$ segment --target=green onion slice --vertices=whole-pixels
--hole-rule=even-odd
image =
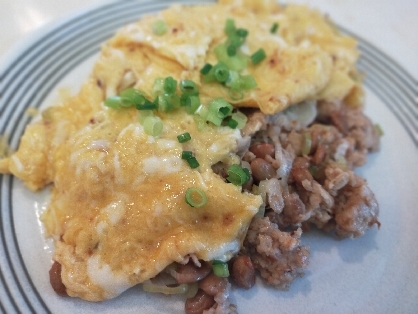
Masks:
[[[177,136],[177,138],[180,143],[184,143],[190,140],[191,140],[191,136],[190,133],[186,132],[186,133],[181,134]]]
[[[228,265],[226,262],[218,261],[219,260],[214,260],[212,264],[212,269],[215,275],[219,277],[227,277],[229,276],[229,272]]]
[[[235,120],[231,118],[230,120],[229,118],[228,125],[229,127],[233,129],[236,129],[238,125],[238,122]]]
[[[207,204],[207,197],[204,191],[200,189],[195,187],[192,187],[187,189],[185,195],[185,199],[186,203],[192,207],[199,208]]]
[[[311,151],[312,141],[311,133],[309,132],[305,132],[303,135],[303,139],[302,150],[301,148],[302,155],[309,155],[310,151]]]
[[[233,108],[232,105],[222,98],[218,98],[214,99],[210,102],[208,110],[210,114],[211,113],[217,116],[222,119],[226,117],[231,113]]]
[[[166,21],[161,20],[157,20],[152,23],[152,30],[155,35],[160,36],[166,33],[168,28],[165,22]]]
[[[273,25],[271,27],[270,32],[272,33],[276,33],[279,27],[279,24],[277,23],[273,23]]]
[[[181,157],[183,160],[187,160],[192,158],[193,156],[193,152],[191,151],[183,151]]]
[[[120,109],[121,102],[121,98],[118,96],[110,96],[112,97],[108,97],[104,102],[104,105],[111,108],[116,109]]]
[[[203,75],[207,75],[212,68],[212,65],[209,63],[207,63],[201,68],[200,73]]]
[[[263,48],[261,48],[258,50],[250,57],[253,64],[256,65],[266,58],[266,54]]]
[[[198,95],[198,89],[195,83],[191,80],[182,80],[180,84],[180,90],[184,93],[186,93],[192,95]]]
[[[195,157],[192,157],[185,160],[188,162],[188,163],[191,169],[194,169],[199,167],[200,165],[198,161]]]
[[[226,179],[233,184],[239,186],[241,186],[251,179],[251,177],[248,169],[247,168],[243,168],[239,165],[238,164],[234,164],[230,166],[229,166],[227,170],[228,176]]]
[[[188,114],[192,114],[196,112],[196,111],[200,105],[200,100],[199,96],[195,95],[193,95],[183,94],[188,96],[185,99],[185,103],[186,111]]]
[[[219,62],[215,65],[214,70],[214,74],[215,78],[218,82],[222,83],[226,82],[229,76],[229,71],[227,66],[222,62]]]
[[[152,91],[152,95],[155,97],[163,93],[164,93],[164,79],[162,78],[158,78],[156,79],[155,79]]]
[[[238,129],[242,129],[246,124],[248,119],[246,115],[243,113],[239,111],[236,112],[231,115],[231,119],[232,119],[237,122],[237,127]]]
[[[124,90],[120,93],[121,102],[121,106],[125,107],[129,107],[135,105],[143,104],[146,100],[142,93],[138,90],[133,88],[129,88]]]
[[[230,36],[236,33],[235,21],[232,19],[227,19],[225,23],[225,25],[224,30],[227,35]]]
[[[163,124],[160,118],[152,115],[148,116],[143,120],[143,125],[145,133],[152,136],[156,136],[160,135],[163,129]]]
[[[163,84],[163,88],[165,92],[166,93],[170,94],[175,93],[177,86],[177,80],[176,80],[170,76],[165,78]]]

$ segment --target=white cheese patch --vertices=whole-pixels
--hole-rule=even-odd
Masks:
[[[87,262],[87,273],[92,283],[93,283],[101,287],[105,292],[107,298],[111,298],[120,294],[131,286],[129,283],[128,278],[114,273],[109,265],[101,263],[98,256],[91,256]]]
[[[145,172],[148,174],[153,174],[157,173],[164,174],[174,173],[175,172],[180,171],[182,165],[182,161],[180,157],[172,156],[168,157],[164,156],[151,156],[153,157],[146,158],[142,161],[144,173]]]

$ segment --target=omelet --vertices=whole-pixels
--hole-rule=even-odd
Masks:
[[[238,148],[246,139],[238,129],[207,123],[203,129],[199,128],[193,116],[182,110],[155,113],[163,122],[162,132],[157,136],[147,134],[140,122],[136,108],[113,109],[104,105],[104,101],[128,88],[135,88],[151,100],[156,79],[171,77],[177,80],[191,80],[197,84],[201,103],[206,105],[212,99],[221,97],[235,106],[257,108],[266,114],[274,114],[305,100],[328,100],[350,98],[355,106],[361,91],[354,65],[358,56],[355,41],[338,33],[322,15],[303,6],[280,7],[275,1],[224,1],[209,5],[183,6],[175,5],[157,14],[148,16],[119,30],[116,35],[104,44],[90,76],[77,95],[44,110],[41,121],[28,125],[16,153],[0,161],[0,172],[12,174],[21,179],[30,190],[37,191],[52,183],[50,203],[42,218],[48,234],[55,239],[56,250],[53,257],[62,267],[61,277],[69,295],[92,301],[99,301],[115,297],[128,288],[155,276],[173,262],[180,262],[191,254],[204,261],[218,260],[227,261],[239,251],[249,225],[262,203],[261,196],[243,192],[241,187],[227,182],[211,169],[218,162],[228,165],[239,163]],[[206,82],[200,72],[204,65],[217,63],[216,47],[226,41],[224,26],[227,19],[233,19],[236,26],[248,30],[246,41],[239,49],[241,54],[249,56],[262,47],[266,58],[257,64],[248,63],[241,74],[252,76],[257,86],[243,92],[239,99],[231,98],[229,87],[217,82]],[[205,193],[208,202],[198,209],[184,201],[188,188],[197,188]],[[193,151],[200,165],[193,170],[181,156],[183,150]],[[156,21],[162,21],[168,30],[156,34],[152,27]],[[176,137],[185,133],[191,134],[191,140],[181,144]],[[273,24],[278,24],[277,32],[270,31]]]

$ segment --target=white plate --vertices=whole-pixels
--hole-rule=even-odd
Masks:
[[[367,179],[380,204],[381,230],[372,229],[361,239],[340,241],[318,231],[303,236],[303,243],[311,246],[310,265],[304,277],[295,281],[287,293],[266,287],[260,282],[250,291],[234,289],[231,297],[241,313],[416,313],[418,306],[418,248],[417,244],[418,204],[418,131],[417,83],[406,71],[383,53],[358,37],[362,54],[359,64],[360,69],[367,73],[367,114],[384,129],[381,152],[370,156],[368,164],[357,171]],[[32,37],[0,68],[0,134],[9,134],[11,146],[16,148],[25,126],[31,121],[24,113],[26,108],[50,105],[56,97],[57,87],[70,87],[74,91],[87,76],[101,43],[119,27],[137,19],[143,14],[160,10],[170,4],[170,1],[156,2],[150,0],[139,3],[133,1],[110,4],[81,13]],[[44,239],[38,217],[45,205],[48,191],[37,194],[29,193],[19,181],[9,176],[1,176],[0,188],[0,312],[9,313],[183,313],[182,298],[146,294],[137,286],[115,299],[99,303],[90,303],[77,299],[58,297],[50,287],[48,273],[51,263],[51,243]],[[197,1],[179,1],[192,3]]]

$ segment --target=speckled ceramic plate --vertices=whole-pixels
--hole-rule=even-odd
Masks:
[[[250,291],[232,290],[232,299],[241,313],[416,313],[418,306],[418,252],[416,227],[418,223],[418,127],[417,82],[393,60],[354,34],[350,34],[358,39],[362,54],[358,67],[368,75],[365,81],[367,89],[367,114],[384,129],[381,152],[370,156],[368,164],[356,171],[367,179],[380,204],[381,230],[372,229],[362,238],[354,240],[338,240],[317,231],[303,236],[303,243],[311,247],[310,265],[304,277],[296,280],[289,291],[279,291],[265,286],[260,282]],[[60,87],[71,88],[74,92],[87,75],[102,43],[124,24],[134,21],[144,14],[161,10],[173,2],[148,0],[140,2],[128,1],[105,5],[80,13],[33,36],[10,56],[0,68],[0,134],[8,134],[12,148],[16,148],[25,127],[31,120],[24,112],[29,107],[40,107],[50,105],[56,96],[56,90]],[[58,297],[50,287],[48,273],[51,263],[51,243],[44,238],[39,218],[48,197],[48,191],[36,194],[27,191],[20,181],[10,176],[0,176],[0,313],[183,313],[183,302],[180,297],[171,297],[143,293],[140,287],[134,287],[115,299],[99,303],[90,303],[77,299]],[[188,5],[197,1],[179,1]]]

